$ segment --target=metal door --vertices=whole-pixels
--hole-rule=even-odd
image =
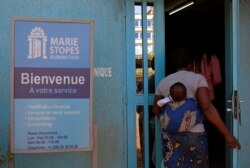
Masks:
[[[226,12],[228,20],[228,28],[225,32],[229,32],[226,37],[226,46],[227,50],[226,51],[227,55],[226,60],[226,79],[227,83],[226,86],[227,108],[228,114],[226,120],[228,125],[231,129],[234,135],[240,140],[241,146],[241,150],[234,149],[232,150],[227,147],[227,158],[226,167],[231,168],[245,168],[249,167],[250,163],[249,156],[250,146],[249,141],[250,135],[247,133],[250,127],[249,116],[249,107],[248,107],[250,98],[249,97],[250,93],[249,86],[250,79],[248,74],[250,73],[249,65],[250,59],[249,54],[250,50],[248,45],[250,40],[249,36],[250,24],[249,18],[250,14],[250,2],[242,0],[233,0],[231,1],[227,0],[226,7]]]
[[[250,99],[249,94],[250,96],[250,91],[249,87],[250,81],[250,70],[249,66],[250,62],[250,55],[249,57],[250,49],[249,45],[250,39],[250,0],[235,0],[238,6],[238,16],[239,22],[238,20],[239,25],[238,38],[238,65],[237,70],[238,68],[238,96],[239,112],[238,117],[239,121],[238,136],[240,140],[242,148],[238,152],[238,167],[243,168],[248,168],[250,164],[249,154],[250,150],[250,141],[249,143],[250,136],[249,132],[250,124],[249,120],[250,116],[249,109]]]
[[[155,126],[157,122],[152,114],[151,110],[150,110],[153,103],[155,87],[164,76],[165,68],[165,61],[164,26],[164,0],[142,0],[138,1],[130,0],[126,0],[126,6],[127,10],[126,15],[126,57],[127,69],[126,73],[127,77],[126,99],[127,106],[126,110],[127,118],[127,142],[128,152],[127,150],[128,160],[127,167],[148,168],[154,168],[151,166],[158,165],[155,167],[160,167],[161,157],[161,152],[153,147],[160,146],[159,141],[159,128]],[[153,137],[157,134],[156,138]]]

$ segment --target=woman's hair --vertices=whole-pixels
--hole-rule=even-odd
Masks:
[[[174,49],[173,50],[171,54],[172,62],[173,63],[171,63],[173,67],[173,69],[178,70],[176,69],[185,68],[187,67],[193,63],[193,58],[190,53],[186,48],[179,47]]]
[[[208,64],[210,64],[211,60],[211,57],[213,53],[211,49],[199,48],[194,52],[194,66],[195,72],[201,73],[201,63],[204,58],[203,57],[204,54],[206,54],[206,57],[205,58]]]

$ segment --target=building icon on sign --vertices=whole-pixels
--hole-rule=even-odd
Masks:
[[[36,27],[32,29],[30,35],[28,36],[29,50],[28,57],[29,59],[42,57],[43,59],[47,59],[46,51],[46,47],[47,37],[43,29],[39,27]]]

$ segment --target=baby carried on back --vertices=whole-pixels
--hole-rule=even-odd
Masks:
[[[200,109],[195,99],[186,97],[186,88],[182,83],[178,82],[177,82],[170,87],[170,94],[167,98],[162,99],[157,102],[159,106],[165,106],[163,111],[161,112],[160,116],[161,128],[169,133],[173,133],[191,131],[192,133],[192,128],[198,124],[202,123],[203,121],[203,114]]]

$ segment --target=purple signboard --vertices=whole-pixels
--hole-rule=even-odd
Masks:
[[[12,36],[11,87],[11,146],[12,152],[19,153],[46,152],[69,151],[83,151],[92,150],[92,91],[93,81],[92,77],[93,65],[93,24],[91,21],[71,20],[58,20],[19,18],[12,18]]]

